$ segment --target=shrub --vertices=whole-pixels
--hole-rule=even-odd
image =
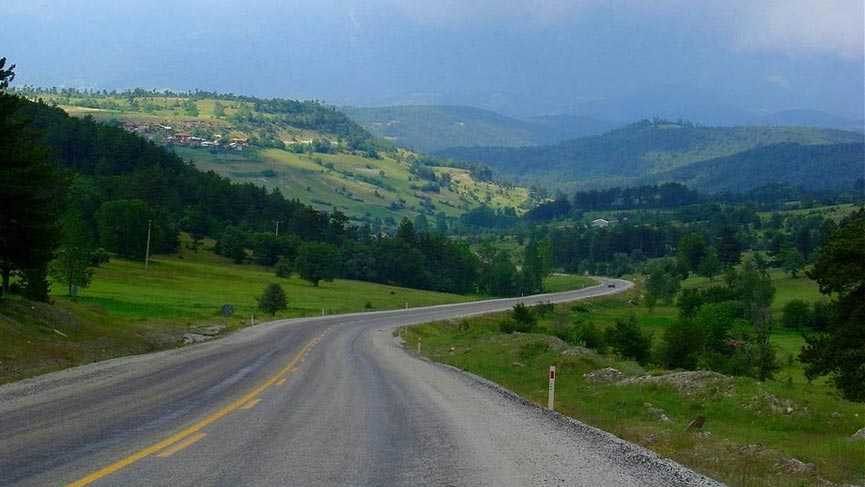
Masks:
[[[536,325],[537,319],[533,311],[522,303],[518,303],[513,308],[511,315],[513,321],[524,327],[531,329]]]
[[[585,347],[593,349],[601,353],[606,352],[607,344],[604,334],[594,323],[588,322],[580,323],[575,326],[575,333],[578,342],[582,343]]]
[[[623,357],[632,359],[641,364],[647,364],[651,355],[651,345],[652,339],[651,334],[643,333],[637,320],[635,315],[631,315],[627,320],[617,320],[614,326],[606,330],[606,341],[613,349]]]
[[[553,303],[549,302],[543,302],[536,305],[532,307],[532,310],[536,316],[540,317],[544,317],[554,312],[555,308]]]
[[[514,306],[509,320],[507,320],[501,323],[500,328],[504,333],[523,332],[523,333],[530,332],[536,326],[537,320],[531,309],[521,303],[519,303]]]
[[[691,321],[679,320],[668,327],[665,331],[663,345],[661,351],[661,362],[668,368],[694,369],[697,365],[706,340],[704,327]]]
[[[286,296],[282,287],[278,284],[272,283],[267,286],[262,294],[258,299],[259,309],[274,316],[277,311],[284,310],[287,308],[286,301]]]
[[[784,305],[782,313],[782,322],[784,327],[792,329],[801,329],[813,326],[813,316],[811,306],[803,300],[799,299],[795,299]]]

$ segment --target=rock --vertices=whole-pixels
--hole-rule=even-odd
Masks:
[[[583,356],[597,356],[596,352],[588,348],[580,346],[576,346],[572,347],[569,347],[562,351],[560,355],[567,356],[574,356],[578,357]]]
[[[195,333],[184,333],[181,340],[183,344],[188,345],[207,341],[212,339],[214,337]]]
[[[550,350],[555,351],[559,351],[564,350],[568,348],[568,344],[559,338],[554,336],[544,336],[544,343],[548,346]]]
[[[851,438],[855,441],[865,441],[865,427],[863,427],[851,436]]]
[[[526,365],[520,362],[514,362],[511,364],[515,367],[523,367]]]
[[[666,413],[663,409],[652,406],[651,403],[645,403],[644,406],[647,405],[647,413],[654,419],[663,422],[671,422],[670,418],[666,414]]]
[[[795,474],[810,474],[816,472],[816,466],[812,463],[806,463],[794,458],[781,460],[781,462],[775,466],[786,473]]]
[[[688,424],[686,428],[688,432],[698,431],[702,429],[705,423],[705,416],[698,416]]]
[[[191,331],[195,334],[211,337],[219,335],[227,326],[217,324],[215,325],[211,325],[200,327],[193,328]]]
[[[796,410],[796,406],[791,400],[779,398],[773,394],[765,392],[761,392],[752,397],[745,407],[754,411],[773,414],[791,414]]]
[[[701,431],[696,434],[697,437],[704,439],[710,438],[712,435],[712,433],[708,431]]]
[[[618,383],[620,385],[637,384],[635,385],[667,385],[686,395],[698,393],[702,392],[712,387],[718,388],[725,387],[732,385],[732,378],[719,373],[710,371],[683,371],[681,372],[673,372],[660,375],[650,376],[644,376],[626,379]]]
[[[614,383],[620,381],[624,378],[624,374],[620,371],[611,367],[600,369],[589,372],[583,375],[584,378],[587,382],[595,384],[605,384]]]

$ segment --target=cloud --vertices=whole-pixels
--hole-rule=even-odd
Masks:
[[[863,58],[865,24],[862,0],[702,0],[698,2],[691,0],[471,0],[380,0],[383,5],[418,23],[435,27],[457,27],[475,23],[509,21],[507,27],[564,25],[583,15],[599,14],[605,17],[604,22],[616,22],[626,19],[630,22],[650,24],[662,19],[688,30],[705,30],[719,36],[717,42],[738,50],[777,52],[792,54],[833,54],[856,59]]]
[[[515,19],[532,23],[554,23],[569,19],[586,9],[602,3],[598,0],[441,0],[437,1],[417,0],[384,0],[384,3],[405,16],[419,23],[436,26],[457,25],[480,21],[495,21]]]
[[[737,26],[737,46],[741,49],[779,51],[794,54],[804,53],[811,54],[834,53],[848,58],[861,59],[865,53],[865,14],[862,0],[768,0],[755,2],[740,2],[739,7],[741,24]]]

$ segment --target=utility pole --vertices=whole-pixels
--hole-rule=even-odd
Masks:
[[[149,266],[150,243],[151,239],[151,234],[152,220],[148,220],[147,240],[146,242],[145,265],[145,271],[147,271]]]
[[[275,227],[276,225],[275,233],[275,237],[277,237],[278,239],[279,231],[279,227],[280,221],[275,221]]]

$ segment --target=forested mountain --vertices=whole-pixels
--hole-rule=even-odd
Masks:
[[[773,184],[783,184],[818,191],[850,188],[865,176],[865,143],[805,145],[790,143],[758,147],[729,156],[702,161],[655,176],[656,180],[681,182],[699,190],[709,192],[741,192]]]
[[[75,256],[76,273],[82,273],[105,253],[141,260],[149,249],[152,253],[172,253],[178,250],[180,231],[189,233],[196,247],[205,236],[217,240],[216,251],[238,263],[251,262],[296,271],[317,285],[319,280],[338,277],[458,293],[499,292],[483,286],[490,264],[482,261],[462,242],[451,240],[442,234],[448,223],[440,217],[433,232],[425,218],[418,217],[417,226],[404,218],[395,232],[384,232],[380,226],[351,224],[348,217],[339,211],[323,212],[282,193],[249,183],[236,183],[211,171],[203,172],[168,149],[117,126],[71,117],[59,108],[0,92],[0,149],[6,159],[0,169],[0,188],[4,204],[0,206],[0,269],[4,278],[0,296],[11,289],[10,276],[20,276],[27,297],[40,300],[48,299],[48,264],[56,254]],[[507,293],[540,291],[540,274],[522,270],[526,279]],[[419,164],[414,170],[435,177],[431,168]],[[70,288],[77,284],[79,277],[69,277]]]
[[[493,147],[479,148],[458,148],[441,151],[439,155],[459,160],[480,162],[489,165],[498,177],[516,183],[528,185],[533,184],[562,189],[568,189],[631,184],[703,161],[730,156],[759,147],[780,144],[796,144],[800,147],[821,144],[854,144],[863,142],[863,134],[839,130],[796,127],[703,127],[688,122],[650,121],[646,120],[599,136],[585,137],[547,146],[516,148]],[[765,157],[775,154],[781,158],[782,152],[764,152]],[[795,160],[805,162],[805,155]],[[752,166],[752,170],[763,170]]]
[[[617,126],[617,124],[592,118],[567,115],[556,115],[533,117],[523,120],[506,116],[492,111],[466,106],[426,105],[406,105],[383,107],[348,107],[343,109],[353,119],[375,135],[385,138],[398,145],[426,152],[437,151],[453,147],[496,146],[517,147],[555,143],[570,138],[600,134]]]
[[[402,149],[374,136],[339,110],[316,101],[301,101],[286,99],[265,99],[207,92],[175,93],[137,89],[123,92],[97,92],[62,89],[20,88],[14,93],[58,106],[71,115],[115,125],[172,150],[204,171],[211,170],[230,179],[280,191],[320,210],[342,212],[354,219],[394,227],[402,217],[414,218],[418,214],[433,216],[441,213],[451,219],[482,204],[497,207],[521,207],[527,202],[527,191],[519,188],[501,186],[465,167],[451,167]]]

